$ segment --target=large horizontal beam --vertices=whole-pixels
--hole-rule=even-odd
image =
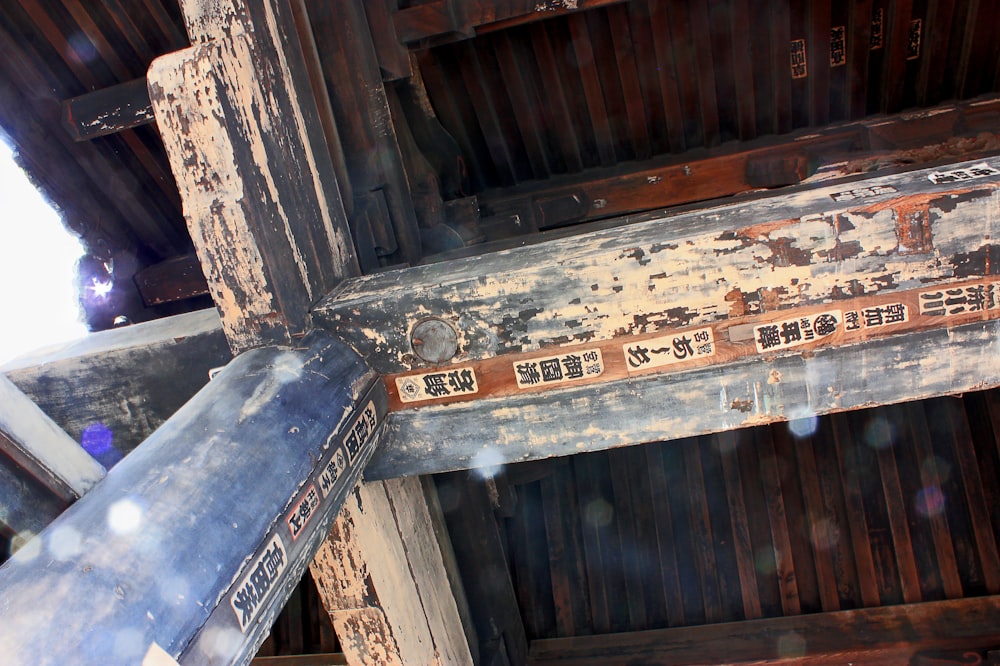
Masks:
[[[533,666],[555,666],[560,664],[613,666],[640,663],[679,664],[918,664],[983,663],[984,652],[1000,647],[1000,596],[943,601],[702,626],[605,635],[533,641],[529,663]]]
[[[999,310],[993,280],[1000,253],[990,241],[997,233],[1000,160],[995,160],[889,176],[668,217],[646,217],[644,221],[485,256],[359,278],[345,285],[317,307],[316,319],[347,341],[387,378],[396,442],[382,449],[367,471],[370,479],[553,456],[729,429],[874,404],[885,404],[1000,384],[1000,366],[992,354]],[[445,350],[437,365],[423,361],[434,344]]]

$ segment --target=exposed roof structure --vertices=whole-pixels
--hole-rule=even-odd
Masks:
[[[316,112],[308,131],[329,149],[329,196],[349,229],[360,277],[309,298],[313,320],[351,345],[387,382],[394,440],[369,463],[367,479],[420,475],[474,660],[481,664],[756,663],[766,659],[927,663],[1000,648],[1000,634],[988,627],[1000,608],[1000,408],[992,364],[993,315],[944,321],[919,289],[945,285],[992,296],[997,267],[995,178],[938,194],[957,164],[977,159],[990,172],[1000,146],[1000,4],[973,0],[864,0],[850,3],[761,0],[649,0],[522,3],[481,0],[292,1],[283,26]],[[86,305],[92,330],[161,319],[136,345],[127,326],[78,346],[9,364],[3,372],[77,442],[99,421],[113,432],[117,453],[129,453],[207,381],[207,372],[245,348],[221,302],[218,274],[228,270],[188,225],[197,177],[178,175],[171,128],[162,127],[170,93],[150,68],[156,59],[192,45],[177,0],[15,0],[0,12],[0,124],[25,169],[88,247],[82,273],[105,271],[116,281],[111,299]],[[259,657],[342,651],[315,585],[307,575],[276,624]],[[530,382],[516,367],[596,350],[602,354],[593,393],[520,393]],[[627,367],[630,340],[652,343],[674,330],[701,332],[726,362],[705,359],[679,369]],[[886,334],[886,320],[836,332],[839,349],[797,348],[786,326],[852,310],[909,325]],[[477,372],[476,401],[419,393],[424,376],[452,366]],[[5,458],[4,473],[47,500],[43,525],[80,494],[59,494],[22,460]],[[631,288],[701,294],[715,305],[642,310]],[[783,330],[770,355],[756,315]],[[423,320],[449,322],[453,342],[434,329],[413,333]],[[296,262],[261,253],[278,278]],[[288,213],[292,224],[311,225],[305,205]],[[577,420],[576,439],[546,438]],[[624,304],[611,314],[599,309],[620,294]],[[828,384],[830,396],[793,396]],[[503,448],[497,460],[475,452]]]

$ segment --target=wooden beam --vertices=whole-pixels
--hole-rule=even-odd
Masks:
[[[370,478],[471,467],[483,442],[493,442],[500,457],[509,462],[716,431],[813,414],[991,386],[1000,381],[1000,368],[989,352],[1000,309],[992,296],[998,252],[990,240],[996,232],[1000,159],[876,178],[669,217],[647,216],[644,221],[470,259],[359,278],[345,285],[317,307],[316,318],[363,354],[385,377],[393,405],[396,442],[382,449],[369,470]],[[414,327],[438,318],[441,332],[452,331],[451,356],[437,365],[423,361],[411,340]],[[830,325],[813,330],[813,340],[769,339],[772,331],[794,335],[804,317],[811,327],[820,318]],[[906,314],[890,321],[878,318],[889,311]],[[979,293],[983,303],[957,304]],[[668,414],[650,406],[671,404]],[[709,344],[696,354],[696,341]]]
[[[0,376],[0,451],[54,495],[68,504],[82,496],[104,477],[105,469],[61,429],[7,378]]]
[[[63,102],[63,124],[75,141],[84,141],[118,132],[154,122],[154,117],[145,78],[143,77],[76,97]]]
[[[296,36],[294,18],[285,4],[268,2],[212,8],[193,2],[184,4],[189,32],[196,46],[157,58],[147,76],[154,111],[184,204],[185,217],[228,338],[235,352],[270,342],[286,344],[309,328],[308,305],[335,285],[342,276],[358,270],[329,150],[326,144],[302,51],[290,35]]]
[[[245,663],[254,654],[357,480],[383,429],[387,397],[376,377],[351,350],[321,334],[301,340],[298,348],[266,347],[243,353],[109,475],[0,569],[0,640],[4,643],[6,664],[71,663],[138,663],[151,651],[186,664]],[[23,606],[26,598],[34,599],[30,611]]]
[[[671,629],[532,641],[530,662],[532,666],[564,664],[612,666],[637,663],[706,664],[800,664],[979,663],[987,651],[1000,645],[1000,596],[923,603]]]
[[[471,655],[442,559],[440,548],[433,532],[427,529],[431,519],[419,480],[412,478],[361,484],[349,498],[338,520],[317,553],[311,569],[325,607],[330,614],[349,664],[472,664]]]
[[[624,167],[592,170],[584,174],[531,182],[515,187],[483,192],[478,197],[486,218],[517,214],[528,227],[542,229],[732,196],[757,189],[799,184],[821,167],[848,159],[857,165],[866,162],[866,172],[896,164],[921,164],[944,158],[956,161],[959,142],[955,137],[967,136],[966,144],[976,143],[973,137],[985,131],[1000,133],[1000,127],[994,114],[992,125],[987,125],[985,109],[990,108],[995,114],[1000,105],[1000,98],[945,106],[929,110],[883,117],[780,138],[771,138],[727,146],[694,158],[663,157]]]
[[[11,361],[0,367],[0,371],[76,442],[80,442],[104,465],[110,467],[145,439],[209,381],[209,370],[226,365],[232,357],[216,311],[211,309],[92,334],[80,340],[51,347]]]
[[[208,285],[204,277],[201,264],[196,254],[192,253],[175,257],[143,269],[136,273],[133,278],[144,304],[149,307],[209,294]]]

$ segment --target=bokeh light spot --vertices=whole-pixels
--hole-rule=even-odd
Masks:
[[[124,499],[116,502],[109,507],[107,519],[109,526],[114,533],[122,535],[129,534],[137,530],[141,524],[143,513],[142,508],[134,501],[130,499]]]
[[[81,435],[81,446],[94,458],[108,469],[121,460],[122,455],[114,445],[114,436],[112,430],[100,421],[89,425],[84,429]]]
[[[891,447],[894,443],[894,432],[891,424],[884,417],[878,416],[874,416],[868,423],[865,428],[864,435],[864,441],[870,447],[876,449],[883,449]]]
[[[589,502],[584,508],[584,519],[590,524],[596,527],[603,527],[608,525],[612,521],[614,513],[614,509],[612,505],[602,498],[598,498]]]
[[[794,658],[801,658],[805,656],[807,646],[805,638],[794,632],[790,632],[780,636],[778,639],[777,650],[779,657],[783,659]]]
[[[474,455],[471,461],[473,472],[477,477],[483,480],[491,479],[498,475],[502,470],[504,461],[499,452],[491,448],[485,448]]]
[[[79,532],[70,526],[61,525],[56,527],[49,533],[47,538],[49,551],[57,560],[66,561],[76,557],[81,551],[81,536]]]
[[[939,515],[944,511],[946,502],[945,496],[938,486],[928,486],[917,492],[914,501],[914,506],[917,513],[925,517],[930,518]]]

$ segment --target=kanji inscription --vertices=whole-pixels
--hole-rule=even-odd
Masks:
[[[810,343],[829,336],[837,331],[844,320],[841,310],[835,310],[754,326],[754,337],[756,348],[759,353],[778,351]]]
[[[582,379],[600,376],[604,371],[603,358],[600,349],[589,349],[549,357],[516,361],[512,365],[518,388],[522,389],[559,384]]]
[[[474,368],[464,367],[404,377],[397,377],[395,381],[400,400],[404,403],[416,402],[478,393],[479,389]]]
[[[716,352],[716,347],[712,328],[703,328],[695,330],[648,339],[623,345],[627,369],[631,372],[644,369],[662,367],[696,359],[714,356]]]

